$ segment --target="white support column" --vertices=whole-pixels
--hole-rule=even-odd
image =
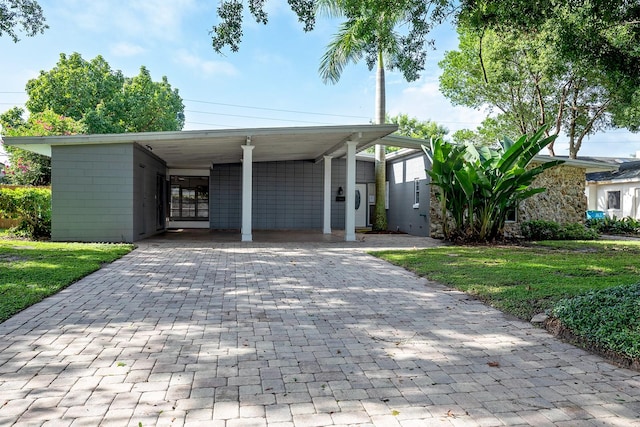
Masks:
[[[242,218],[241,241],[246,242],[252,242],[252,151],[255,146],[247,145],[243,145],[242,184]]]
[[[346,192],[345,215],[345,241],[356,241],[355,230],[355,207],[356,175],[356,151],[357,141],[347,141],[346,180]]]
[[[331,207],[332,195],[331,191],[332,169],[332,156],[324,156],[324,202],[323,225],[323,234],[331,234]]]

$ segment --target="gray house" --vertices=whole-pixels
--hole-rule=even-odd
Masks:
[[[396,130],[396,125],[342,126],[249,129],[6,138],[7,144],[50,156],[52,160],[52,241],[87,241],[130,242],[146,238],[171,228],[205,228],[217,230],[241,230],[241,241],[252,241],[252,230],[316,230],[331,234],[332,228],[345,230],[345,241],[355,240],[355,228],[369,225],[375,197],[374,163],[372,157],[356,155],[381,140],[384,144],[417,149],[421,141],[387,136]],[[416,198],[415,179],[421,178],[419,191],[427,195],[424,167],[404,159],[409,175],[395,176],[398,167],[390,162],[390,187],[398,186],[398,191],[389,191],[388,205],[391,228],[426,235],[421,231],[428,228],[428,202],[413,203],[409,213],[395,213],[394,204],[404,197]]]

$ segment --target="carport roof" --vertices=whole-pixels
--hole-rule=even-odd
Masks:
[[[292,127],[268,128],[255,128],[224,130],[211,130],[85,135],[30,137],[7,137],[5,141],[8,145],[14,146],[51,157],[52,146],[64,146],[137,143],[165,161],[170,168],[209,168],[212,164],[239,163],[242,158],[242,145],[249,144],[255,146],[253,153],[253,162],[297,160],[309,160],[320,161],[324,156],[343,157],[346,153],[346,141],[357,141],[357,152],[371,145],[398,129],[396,125],[345,125],[339,126]]]

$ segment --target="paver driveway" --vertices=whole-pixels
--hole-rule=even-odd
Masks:
[[[363,249],[380,241],[408,246],[430,244],[426,238],[376,238],[363,243],[306,243],[268,244],[144,241],[138,250],[0,325],[0,425],[92,425],[313,426],[338,425],[413,426],[493,426],[497,425],[620,426],[640,425],[640,374],[620,369],[558,340],[524,322],[513,320],[459,292],[452,291],[367,255]]]

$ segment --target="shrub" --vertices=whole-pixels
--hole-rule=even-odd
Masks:
[[[640,284],[615,287],[591,292],[585,295],[559,301],[552,310],[552,315],[560,320],[565,327],[571,330],[574,335],[596,343],[603,350],[610,350],[633,359],[640,358]]]
[[[587,227],[595,230],[600,233],[607,234],[640,234],[640,221],[628,216],[618,220],[614,215],[613,218],[608,217],[595,219],[589,219],[586,223]]]
[[[20,220],[20,224],[13,228],[11,232],[16,235],[34,239],[45,237],[49,237],[51,233],[51,192],[49,188],[26,187],[5,187],[0,189],[0,215],[9,218],[16,218]]]
[[[553,221],[539,220],[533,220],[531,221],[525,221],[521,223],[521,233],[526,240],[594,240],[600,236],[596,230],[590,229],[579,223],[570,223],[562,225]]]

